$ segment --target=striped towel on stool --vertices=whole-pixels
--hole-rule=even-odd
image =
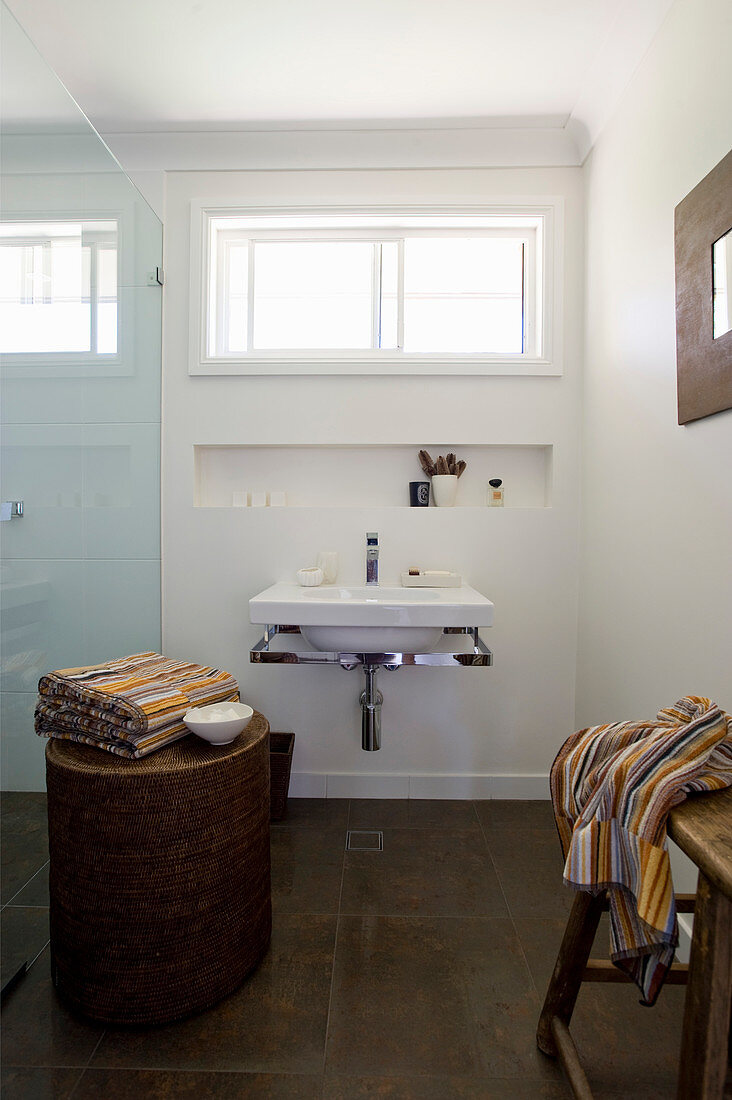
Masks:
[[[55,671],[41,678],[38,686],[39,696],[35,711],[35,730],[41,736],[68,739],[96,746],[125,757],[138,758],[188,734],[182,717],[190,707],[239,699],[238,682],[228,672],[190,662],[175,661],[153,652],[145,652],[97,665]]]
[[[564,881],[569,887],[594,893],[609,889],[612,961],[632,978],[643,994],[642,1004],[654,1004],[678,945],[678,928],[666,837],[666,821],[669,811],[690,793],[722,789],[732,784],[732,719],[707,698],[688,696],[658,713],[656,721],[615,723],[582,729],[566,740],[553,764],[550,779],[554,813],[565,859]]]

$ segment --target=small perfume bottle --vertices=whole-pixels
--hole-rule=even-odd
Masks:
[[[504,492],[502,479],[498,478],[489,479],[488,488],[488,505],[494,507],[504,507]]]

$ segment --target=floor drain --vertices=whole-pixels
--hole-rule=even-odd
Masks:
[[[379,831],[365,831],[349,830],[347,833],[347,839],[346,850],[351,851],[383,851],[383,832]]]

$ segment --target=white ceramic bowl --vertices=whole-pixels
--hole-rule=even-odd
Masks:
[[[201,707],[192,708],[184,715],[183,720],[188,729],[203,739],[214,745],[225,745],[231,743],[247,726],[254,712],[252,707],[242,703],[226,701]],[[231,716],[233,711],[237,717]]]

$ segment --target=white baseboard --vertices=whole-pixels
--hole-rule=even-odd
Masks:
[[[491,776],[491,793],[489,797],[496,799],[531,800],[547,800],[551,798],[548,774],[512,774]]]
[[[326,773],[292,772],[289,793],[291,797],[339,798],[492,799],[541,800],[550,798],[548,775],[423,774],[419,775],[346,773]]]
[[[331,774],[327,775],[326,798],[382,798],[405,799],[409,797],[409,776],[405,775],[348,773],[344,774]]]
[[[450,775],[428,774],[409,776],[409,797],[417,799],[488,799],[492,797],[491,788],[491,777],[483,775],[466,775],[454,774]]]
[[[676,961],[683,963],[689,962],[693,929],[693,914],[679,914],[677,918],[679,929],[679,944],[676,951]]]
[[[289,789],[289,797],[300,798],[326,798],[327,776],[324,774],[291,772]]]

